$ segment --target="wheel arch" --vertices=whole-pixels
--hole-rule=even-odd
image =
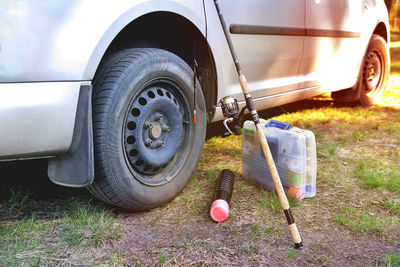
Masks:
[[[382,38],[384,43],[386,43],[387,63],[388,68],[390,71],[390,54],[389,50],[390,34],[389,28],[386,23],[381,21],[382,22],[378,22],[374,29],[369,36],[367,44],[365,48],[365,52],[363,49],[363,56],[361,59],[358,77],[356,82],[354,86],[348,89],[341,90],[332,92],[331,96],[335,99],[342,102],[346,102],[359,103],[359,101],[364,102],[359,104],[364,106],[368,106],[373,105],[373,100],[368,100],[365,96],[363,97],[361,90],[363,90],[361,84],[360,86],[363,73],[364,64],[370,44],[371,40],[373,40],[374,36],[378,36]],[[387,86],[383,86],[384,89]]]
[[[386,27],[385,23],[381,22],[379,22],[375,28],[373,32],[373,34],[376,34],[381,36],[386,42],[387,43],[389,42],[390,38],[389,39],[389,34],[390,34],[387,27]]]
[[[144,14],[128,23],[117,32],[113,34],[112,40],[108,40],[106,48],[100,42],[96,50],[102,49],[102,53],[94,52],[85,71],[85,75],[93,79],[101,67],[102,62],[111,54],[122,49],[133,48],[160,48],[172,52],[180,57],[193,69],[195,58],[199,66],[197,72],[197,76],[202,88],[206,103],[208,117],[208,121],[212,120],[215,113],[215,109],[217,98],[217,80],[216,69],[212,52],[205,36],[204,25],[200,25],[184,16],[174,12],[166,11],[156,11]]]

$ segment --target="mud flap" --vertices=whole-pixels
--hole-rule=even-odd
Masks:
[[[84,187],[92,183],[94,178],[93,130],[92,125],[92,112],[91,99],[92,85],[82,85],[80,90],[76,116],[72,143],[68,152],[55,158],[49,159],[48,164],[48,175],[51,181],[60,185],[72,187]]]

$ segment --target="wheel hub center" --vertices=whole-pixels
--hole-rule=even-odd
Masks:
[[[369,69],[369,71],[368,75],[370,79],[373,79],[375,75],[375,71],[374,66],[370,66],[372,67]]]
[[[158,139],[161,135],[162,131],[161,125],[157,122],[156,121],[150,129],[150,137],[154,140]]]
[[[375,52],[371,52],[368,56],[366,63],[367,68],[366,66],[365,80],[366,84],[367,92],[369,92],[375,89],[378,85],[379,84],[382,70],[381,69],[381,63],[378,56],[377,56]]]

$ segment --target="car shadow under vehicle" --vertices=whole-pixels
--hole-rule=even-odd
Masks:
[[[28,160],[9,162],[0,162],[1,184],[0,202],[8,201],[17,191],[29,194],[29,198],[38,201],[42,200],[47,201],[62,201],[74,197],[97,201],[85,188],[73,188],[62,186],[55,184],[48,178],[47,171],[47,159],[37,159],[33,160]],[[259,111],[260,118],[268,119],[285,113],[289,113],[307,109],[318,108],[332,106],[338,106],[330,98],[323,99],[308,99],[285,105],[264,110]],[[224,129],[222,122],[217,122],[208,124],[206,140],[216,136],[222,136]],[[244,120],[251,120],[250,116],[247,114]]]
[[[331,98],[324,96],[315,98],[307,99],[284,105],[258,111],[260,118],[267,119],[281,115],[286,113],[290,113],[308,109],[311,109],[327,107],[339,107],[352,106],[351,104],[334,102]],[[222,136],[225,130],[224,126],[222,125],[222,121],[218,121],[220,122],[215,122],[208,125],[206,138],[207,140],[213,137]],[[244,120],[251,120],[251,116],[248,114],[246,114]]]
[[[1,180],[0,195],[0,221],[11,221],[20,220],[27,217],[34,216],[39,219],[50,219],[58,214],[59,207],[72,198],[79,199],[85,202],[89,201],[93,203],[98,201],[93,199],[90,193],[85,188],[74,188],[66,187],[55,184],[48,178],[47,171],[47,159],[41,159],[39,160],[32,160],[9,162],[2,162],[0,165]]]

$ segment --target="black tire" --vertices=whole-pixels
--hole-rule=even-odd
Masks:
[[[95,181],[87,189],[101,200],[124,209],[133,210],[145,210],[157,207],[175,198],[182,190],[191,177],[196,168],[202,152],[206,131],[206,115],[204,98],[199,84],[194,95],[193,72],[184,61],[172,53],[159,49],[140,49],[128,49],[117,52],[104,61],[93,83],[93,111],[95,166]],[[197,120],[195,125],[193,113],[194,99],[197,113]]]
[[[363,59],[363,63],[361,67],[357,84],[354,88],[344,90],[336,92],[332,92],[331,96],[338,102],[348,102],[358,104],[367,107],[372,106],[377,104],[387,86],[390,67],[390,58],[388,53],[387,44],[381,36],[374,34],[372,36],[365,55]]]

